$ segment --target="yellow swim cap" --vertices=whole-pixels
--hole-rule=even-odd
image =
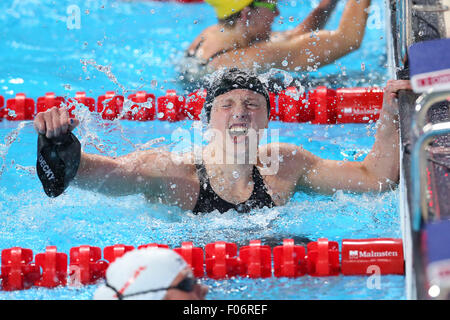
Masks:
[[[253,2],[253,0],[206,0],[204,1],[208,3],[215,8],[216,14],[219,19],[224,19],[240,11]]]

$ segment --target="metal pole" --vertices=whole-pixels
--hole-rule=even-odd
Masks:
[[[413,231],[420,231],[421,213],[423,212],[427,212],[426,195],[426,191],[422,190],[424,189],[426,174],[426,162],[427,158],[424,146],[429,144],[434,137],[437,136],[450,133],[450,122],[442,122],[444,123],[432,124],[426,124],[423,128],[423,133],[418,138],[414,146],[411,159],[411,178],[413,186]]]
[[[422,129],[426,123],[426,119],[427,113],[431,106],[441,101],[444,101],[450,97],[450,91],[441,91],[433,92],[431,88],[427,93],[421,95],[416,101],[415,112],[416,110],[416,115],[413,120],[413,129],[416,136],[420,135]]]

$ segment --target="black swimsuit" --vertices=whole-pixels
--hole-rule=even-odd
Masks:
[[[224,49],[217,52],[212,55],[212,56],[200,63],[201,65],[205,66],[216,57],[223,54],[228,52],[234,49],[235,48],[230,48],[228,49]],[[187,51],[186,56],[191,58],[196,57],[197,52],[202,44],[204,40],[201,40],[195,48],[193,53],[192,54],[188,52]]]
[[[272,208],[276,205],[268,193],[262,177],[256,166],[253,166],[252,177],[254,184],[253,192],[247,201],[237,204],[237,205],[226,201],[218,196],[212,188],[204,164],[198,165],[197,163],[196,167],[200,183],[200,189],[198,199],[195,207],[192,212],[196,214],[201,213],[205,213],[217,210],[221,213],[227,212],[229,210],[233,209],[240,213],[247,213],[254,209],[266,207]]]
[[[194,49],[193,53],[186,52],[184,58],[180,59],[178,63],[176,63],[175,68],[177,72],[180,76],[180,82],[179,82],[185,91],[194,91],[200,88],[205,87],[209,84],[207,80],[208,75],[214,72],[214,68],[208,65],[214,58],[228,51],[226,50],[222,50],[217,52],[207,59],[203,59],[196,56],[199,49],[203,42],[202,39]]]

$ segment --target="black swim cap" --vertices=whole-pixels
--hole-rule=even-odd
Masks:
[[[264,84],[259,79],[256,75],[243,71],[237,68],[233,68],[223,71],[219,70],[217,76],[213,76],[207,89],[207,95],[204,107],[208,123],[210,120],[211,109],[215,98],[220,95],[235,89],[245,89],[254,91],[264,96],[266,100],[268,117],[270,116],[270,100],[268,91]]]
[[[79,141],[71,132],[56,139],[47,139],[44,134],[39,134],[38,141],[37,164],[36,162],[37,173],[46,194],[50,197],[57,197],[65,191],[77,173],[81,157],[81,146]]]

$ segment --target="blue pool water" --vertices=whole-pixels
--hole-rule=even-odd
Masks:
[[[56,245],[61,252],[69,253],[71,247],[87,244],[101,247],[121,243],[137,246],[146,243],[164,243],[176,248],[182,241],[192,241],[199,247],[218,240],[234,242],[241,246],[253,239],[261,239],[265,242],[280,243],[283,238],[308,239],[315,240],[321,236],[339,242],[346,238],[401,237],[398,209],[398,190],[378,195],[337,193],[332,196],[298,193],[286,206],[259,210],[244,215],[233,212],[195,216],[176,207],[147,203],[142,196],[111,198],[91,192],[70,187],[64,195],[50,200],[44,193],[34,170],[36,139],[31,122],[20,123],[3,121],[0,125],[0,249],[16,246],[31,248],[34,253],[43,252],[48,245]],[[167,88],[182,91],[172,64],[198,32],[215,21],[212,9],[204,4],[185,5],[173,3],[149,2],[128,3],[117,1],[3,1],[0,5],[0,94],[8,98],[20,91],[35,99],[50,90],[60,95],[72,95],[77,91],[85,91],[94,98],[108,90],[129,91],[143,89],[160,96]],[[295,279],[274,278],[259,280],[238,278],[224,281],[201,280],[210,287],[209,299],[405,299],[404,276],[382,276],[379,290],[368,286],[367,277],[345,276],[317,278],[307,276]],[[126,154],[152,139],[163,137],[164,141],[157,145],[175,149],[181,145],[171,136],[176,128],[193,131],[196,124],[191,121],[169,123],[157,121],[142,123],[122,121],[110,122],[97,121],[90,114],[84,114],[84,124],[75,131],[87,151],[113,156]],[[374,126],[352,124],[326,126],[272,122],[268,129],[279,129],[280,141],[297,144],[322,157],[333,159],[353,159],[354,154],[361,154],[356,160],[362,161],[374,142]],[[378,20],[376,6],[372,11],[362,48],[330,65],[312,73],[310,77],[325,78],[324,82],[336,86],[330,79],[339,80],[338,86],[383,85],[386,79],[383,4],[381,0],[373,1],[381,14]],[[23,291],[8,292],[0,291],[0,299],[91,299],[97,284],[80,288],[70,287],[52,289],[34,288]],[[274,25],[276,30],[292,27],[308,13],[315,1],[286,1],[280,6],[281,16]],[[67,7],[74,4],[81,8],[81,29],[67,30]],[[336,27],[345,2],[341,1],[327,28]],[[95,61],[95,65],[110,66],[110,77],[85,61]]]
[[[5,1],[0,2],[0,42],[1,48],[0,87],[2,95],[8,98],[18,92],[23,92],[32,97],[38,97],[49,91],[62,95],[72,95],[77,91],[86,91],[96,97],[108,90],[122,90],[105,75],[89,64],[84,69],[82,62],[94,61],[98,65],[109,66],[118,83],[131,91],[140,88],[161,96],[168,88],[182,90],[174,64],[194,38],[206,27],[216,22],[214,10],[206,4],[181,4],[170,2],[136,1],[132,3],[106,0],[72,0],[68,1],[42,0]],[[384,4],[382,0],[374,0],[362,47],[358,50],[321,69],[309,76],[325,78],[330,74],[337,75],[334,86],[381,85],[386,81],[386,63],[384,29]],[[280,1],[280,15],[274,22],[273,29],[277,31],[292,28],[304,19],[318,1]],[[346,1],[340,1],[326,28],[333,29],[337,27]],[[67,9],[74,4],[80,8],[80,29],[73,28],[74,19],[68,19]]]

